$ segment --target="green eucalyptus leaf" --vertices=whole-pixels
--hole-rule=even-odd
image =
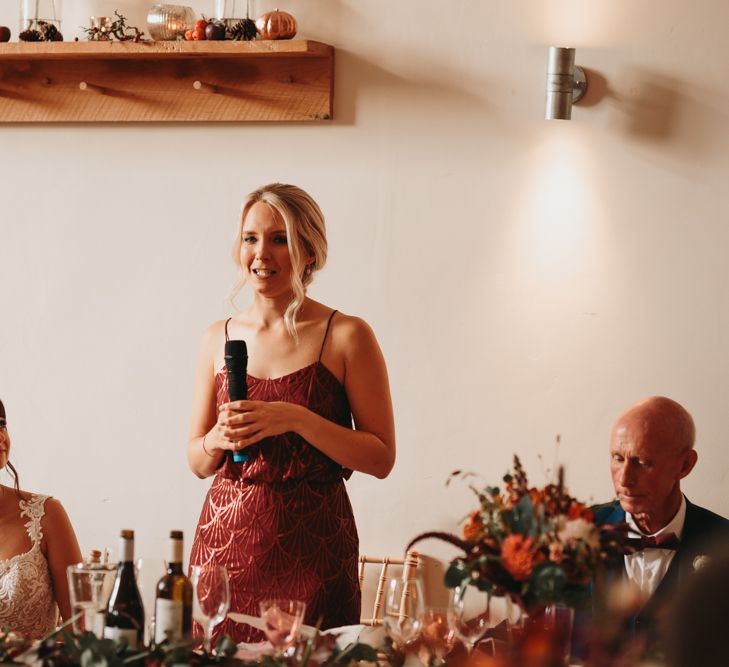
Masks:
[[[333,661],[333,664],[348,664],[353,661],[357,662],[362,661],[376,663],[378,658],[377,650],[366,644],[356,642],[349,645],[339,653]]]
[[[508,520],[512,532],[518,534],[529,536],[535,535],[537,530],[537,523],[534,510],[534,506],[530,497],[527,494],[520,499],[511,512]]]
[[[472,580],[472,584],[481,592],[487,592],[491,591],[493,587],[492,583],[483,578],[478,578],[480,579]]]
[[[81,667],[108,667],[109,661],[103,653],[96,651],[92,648],[87,648],[81,652],[80,663]]]
[[[542,562],[534,567],[530,580],[530,586],[531,592],[538,601],[547,602],[558,601],[563,599],[565,586],[567,582],[567,575],[563,568],[556,563],[548,562]]]
[[[444,583],[447,588],[455,588],[462,582],[464,578],[468,578],[468,575],[464,567],[452,563],[447,570],[444,577]]]
[[[221,637],[217,644],[216,650],[217,654],[222,655],[226,657],[230,657],[234,656],[237,650],[237,644],[228,636],[226,635]]]

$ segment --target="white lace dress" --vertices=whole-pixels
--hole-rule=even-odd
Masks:
[[[19,501],[21,519],[27,516],[28,520],[25,524],[32,545],[29,551],[0,561],[0,627],[7,626],[12,630],[31,638],[41,638],[56,627],[58,616],[58,610],[54,596],[48,563],[41,549],[42,533],[41,520],[45,513],[44,505],[48,496],[32,495],[30,499]]]

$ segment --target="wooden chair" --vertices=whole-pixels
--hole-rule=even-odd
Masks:
[[[374,601],[371,618],[362,616],[360,623],[367,626],[382,626],[382,620],[380,616],[388,574],[388,570],[391,565],[402,567],[402,577],[405,581],[415,577],[418,568],[419,554],[415,551],[407,551],[405,558],[387,557],[376,557],[364,555],[359,556],[359,585],[362,592],[365,579],[365,567],[370,564],[381,565],[374,597]]]

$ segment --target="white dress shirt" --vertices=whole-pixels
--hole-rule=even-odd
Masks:
[[[652,595],[665,575],[675,555],[675,551],[671,549],[653,548],[646,548],[641,551],[624,556],[626,573],[629,579],[636,584],[647,597]],[[678,511],[674,517],[666,526],[649,536],[655,538],[673,533],[679,540],[682,535],[686,513],[686,498],[682,495],[681,504]],[[626,513],[626,520],[631,534],[644,535],[639,529],[631,514]]]

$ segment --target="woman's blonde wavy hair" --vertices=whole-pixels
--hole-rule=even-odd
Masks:
[[[252,206],[259,202],[266,204],[282,218],[286,229],[288,248],[292,265],[291,282],[293,297],[284,314],[284,322],[287,330],[294,339],[298,339],[296,324],[297,316],[306,296],[306,290],[313,278],[313,274],[325,266],[328,249],[324,216],[319,206],[309,194],[297,186],[278,183],[273,183],[258,188],[247,196],[244,201],[236,238],[232,250],[233,259],[239,271],[238,279],[231,291],[230,298],[233,299],[246,282],[244,270],[240,263],[240,253],[242,242],[242,229],[247,215]],[[304,257],[313,257],[307,264]]]

